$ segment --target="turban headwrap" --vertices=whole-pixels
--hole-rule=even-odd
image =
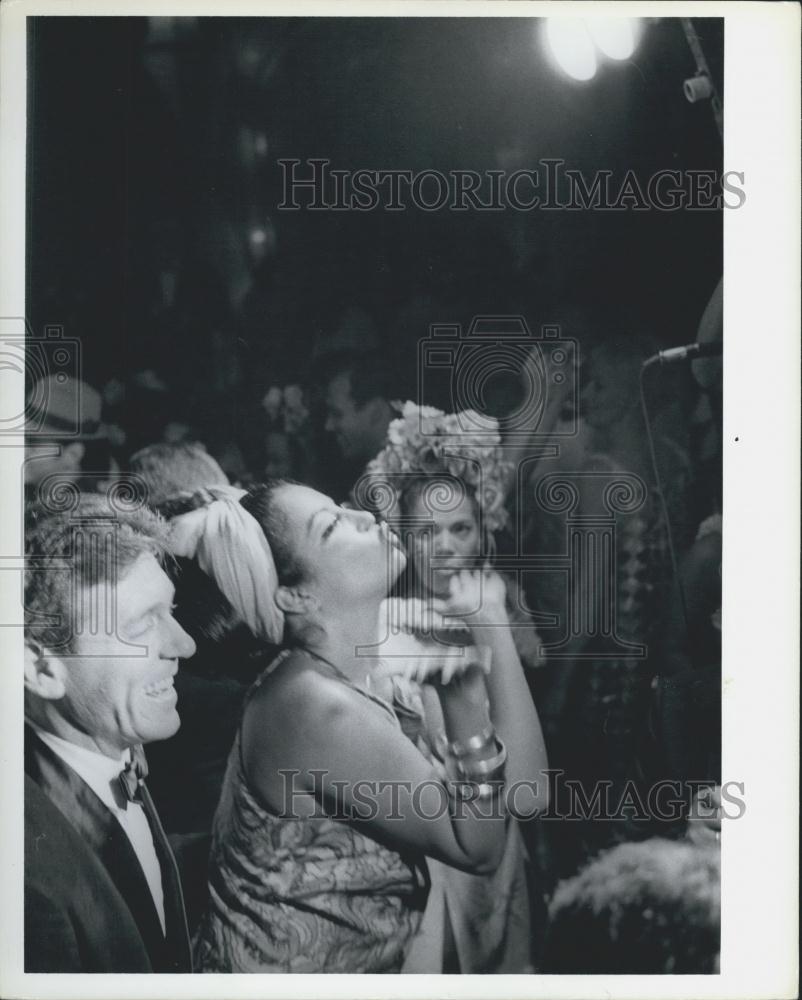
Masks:
[[[251,630],[255,636],[274,644],[281,642],[284,629],[284,615],[274,600],[279,584],[274,559],[263,530],[256,520],[238,501],[247,492],[233,487],[217,486],[205,489],[212,499],[207,505],[176,517],[171,521],[169,547],[173,555],[196,560],[201,569],[212,578],[239,617]]]

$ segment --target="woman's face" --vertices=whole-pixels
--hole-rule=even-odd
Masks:
[[[467,568],[466,558],[478,556],[480,551],[480,532],[474,500],[465,495],[453,509],[445,511],[433,511],[417,497],[412,500],[409,513],[414,517],[429,520],[430,524],[411,535],[411,557],[415,574],[421,588],[438,596],[448,596],[451,577],[460,570]]]
[[[275,496],[288,522],[290,534],[289,544],[302,565],[307,568],[309,589],[319,597],[323,606],[331,606],[345,599],[350,601],[385,596],[405,567],[406,555],[400,542],[385,524],[379,524],[371,513],[338,507],[332,499],[317,491],[301,485],[287,485]]]

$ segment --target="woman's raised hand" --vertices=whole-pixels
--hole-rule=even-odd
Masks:
[[[439,609],[446,618],[455,617],[465,620],[468,625],[487,625],[504,624],[508,622],[506,610],[506,588],[503,578],[497,573],[489,569],[482,570],[463,570],[451,576],[449,596],[439,604]]]
[[[426,601],[419,599],[389,598],[382,602],[381,611],[384,618],[384,624],[390,627],[392,631],[399,631],[410,634],[430,634],[436,629],[444,628],[442,609],[443,602],[435,600]]]
[[[386,677],[401,677],[419,684],[429,684],[441,687],[457,681],[469,687],[490,673],[491,661],[487,647],[467,647],[460,654],[460,647],[452,647],[443,654],[433,651],[430,647],[422,648],[418,651],[402,657],[394,657],[381,660],[372,675],[379,678]]]
[[[391,598],[382,603],[382,614],[391,634],[395,633],[397,639],[390,642],[398,652],[382,659],[375,669],[375,677],[398,676],[413,680],[421,684],[448,685],[453,680],[478,668],[480,674],[488,673],[490,668],[489,650],[485,647],[477,649],[455,645],[442,645],[431,641],[435,631],[447,631],[449,627],[442,615],[448,602],[433,598],[428,600]]]

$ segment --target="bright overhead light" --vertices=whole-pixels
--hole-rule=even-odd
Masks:
[[[635,33],[633,21],[629,18],[593,18],[587,20],[591,36],[598,47],[605,55],[614,60],[625,60],[631,57],[635,48]]]
[[[594,44],[585,21],[579,18],[546,18],[546,34],[550,48],[559,66],[569,75],[579,81],[589,80],[596,74],[597,60]]]

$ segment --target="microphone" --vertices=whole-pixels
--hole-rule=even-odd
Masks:
[[[723,350],[723,341],[694,343],[661,351],[644,361],[644,367],[656,363],[663,364],[689,360],[697,358],[717,356],[721,355]]]

